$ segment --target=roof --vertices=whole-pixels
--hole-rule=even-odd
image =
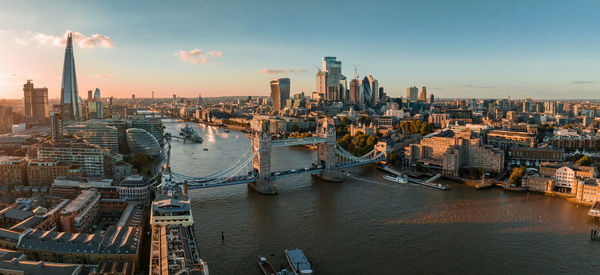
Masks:
[[[32,216],[33,216],[32,212],[27,210],[23,210],[15,208],[9,208],[4,211],[3,212],[4,217],[16,220],[22,221]]]
[[[99,196],[99,193],[94,189],[91,189],[87,190],[82,190],[80,194],[65,207],[62,211],[63,214],[66,214],[79,211],[79,210],[88,205],[88,203],[94,199],[94,198]]]
[[[0,269],[5,270],[10,270],[21,271],[25,274],[35,274],[54,275],[77,274],[88,274],[96,269],[96,267],[91,265],[86,266],[77,264],[53,263],[44,262],[24,261],[20,261],[17,260],[13,261],[0,261]]]

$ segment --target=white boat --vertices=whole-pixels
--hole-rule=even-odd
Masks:
[[[286,249],[285,252],[286,257],[293,273],[297,275],[307,275],[314,274],[312,270],[311,265],[301,249]]]
[[[406,176],[400,176],[384,175],[383,178],[388,180],[400,183],[408,183],[408,178],[407,180]]]

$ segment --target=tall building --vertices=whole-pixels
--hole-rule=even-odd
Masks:
[[[101,98],[100,89],[98,88],[96,88],[94,94],[94,100],[101,100]]]
[[[284,106],[285,106],[286,102],[289,98],[290,92],[290,82],[289,78],[278,78],[280,79],[270,81],[271,91],[271,96],[274,112],[278,112],[282,111]]]
[[[368,106],[372,106],[373,104],[373,97],[372,93],[371,86],[369,79],[366,75],[365,77],[361,83],[362,92],[361,99],[363,105]]]
[[[379,93],[378,81],[377,80],[373,78],[371,74],[369,74],[367,78],[369,82],[370,89],[372,98],[371,101],[373,106],[377,105],[377,104],[379,101],[380,96]]]
[[[62,138],[63,134],[63,122],[61,114],[53,111],[54,112],[50,112],[50,126],[51,138],[54,139],[58,139]]]
[[[12,107],[10,106],[0,106],[0,133],[7,133],[11,132],[13,123],[13,118]]]
[[[62,115],[65,120],[81,120],[82,115],[81,112],[81,108],[79,104],[79,98],[74,59],[73,50],[72,33],[69,33],[67,39],[67,46],[65,51],[65,55],[62,80],[61,93]]]
[[[341,61],[337,61],[335,57],[322,57],[322,71],[327,73],[326,76],[326,86],[325,99],[332,101],[339,101],[343,99],[343,95],[346,91],[342,91],[342,85],[340,85],[345,78],[341,73],[342,70],[341,65]]]
[[[317,72],[316,79],[316,91],[320,98],[321,99],[326,99],[325,94],[326,96],[327,90],[327,74],[329,74],[325,71],[321,71]]]
[[[406,96],[407,102],[416,102],[418,99],[418,89],[416,86],[412,86],[412,87],[407,88],[407,94]]]
[[[357,79],[353,79],[350,81],[349,94],[349,104],[351,104],[358,105],[360,101],[359,99],[361,95],[360,92],[360,81]]]
[[[34,85],[31,80],[27,80],[27,83],[25,84],[23,89],[24,93],[24,113],[26,118],[32,120],[42,120],[48,117],[48,89],[44,87],[45,88],[34,88]]]
[[[420,94],[419,97],[418,101],[422,102],[426,102],[427,100],[427,95],[426,88],[427,87],[423,86]]]

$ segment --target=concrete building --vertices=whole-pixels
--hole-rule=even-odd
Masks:
[[[104,159],[106,154],[110,154],[108,150],[100,148],[99,146],[90,144],[77,137],[71,137],[58,140],[47,140],[38,147],[37,157],[43,159],[51,159],[60,162],[71,164],[82,168],[84,176],[92,178],[104,178],[105,164]]]
[[[48,89],[44,87],[45,88],[34,88],[33,80],[27,80],[27,83],[25,84],[23,89],[24,93],[24,110],[25,118],[29,120],[35,120],[39,121],[48,118]]]
[[[142,175],[131,175],[133,176],[128,176],[119,184],[117,188],[120,198],[130,201],[136,201],[142,203],[142,205],[149,205],[151,201],[151,192],[149,184]]]
[[[487,142],[492,145],[503,149],[507,149],[519,146],[524,147],[535,147],[537,143],[536,136],[531,133],[511,131],[505,131],[491,130],[487,135]]]
[[[71,164],[63,163],[50,159],[31,159],[27,164],[27,177],[29,185],[38,185],[51,186],[56,178],[61,176],[74,177],[82,177],[83,173],[82,168]]]
[[[423,86],[420,94],[419,95],[418,101],[423,102],[425,103],[427,100],[427,88],[424,86]]]
[[[61,212],[61,216],[60,221],[62,230],[71,233],[78,233],[87,232],[91,230],[99,218],[99,209],[100,193],[95,189],[90,189],[88,190],[83,190],[75,199],[65,206],[65,207]]]
[[[98,121],[87,121],[79,123],[68,125],[64,127],[64,130],[67,135],[71,135],[76,136],[85,140],[89,143],[97,145],[108,150],[112,153],[118,153],[119,149],[118,132],[116,127],[111,126],[107,123]]]
[[[406,93],[406,98],[407,102],[417,102],[418,100],[418,88],[415,86],[411,86],[413,87],[408,87]]]

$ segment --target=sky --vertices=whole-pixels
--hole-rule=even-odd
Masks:
[[[408,86],[425,86],[437,97],[600,99],[600,23],[597,13],[600,8],[600,1],[510,1],[462,0],[444,1],[314,1],[310,0],[262,1],[234,0],[194,1],[56,1],[0,0],[0,98],[23,98],[22,88],[27,79],[32,79],[36,87],[48,87],[50,98],[59,98],[64,54],[64,38],[68,30],[75,33],[75,60],[80,96],[86,96],[86,91],[100,88],[103,97],[150,97],[153,90],[156,97],[236,96],[241,95],[265,96],[269,94],[269,81],[281,77],[290,77],[292,94],[303,92],[310,94],[315,90],[315,76],[323,56],[334,56],[342,61],[342,72],[350,79],[355,77],[355,64],[360,78],[371,73],[390,96],[405,96]]]

